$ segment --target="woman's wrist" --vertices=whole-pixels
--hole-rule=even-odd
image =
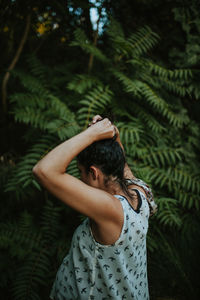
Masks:
[[[93,127],[92,125],[91,127],[89,127],[83,132],[88,140],[90,141],[90,145],[91,144],[97,140],[97,136],[98,136],[96,131]]]

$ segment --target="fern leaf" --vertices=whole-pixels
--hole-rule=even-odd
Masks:
[[[116,70],[112,70],[113,75],[122,83],[125,88],[125,91],[129,93],[133,94],[133,96],[138,96],[139,94],[140,89],[137,83],[137,81],[133,80],[128,77],[123,73]]]
[[[147,26],[146,26],[142,28],[141,28],[135,33],[131,35],[128,39],[128,41],[131,47],[133,57],[139,55],[141,55],[145,53],[149,50],[153,48],[157,43],[159,38],[160,37]]]
[[[84,32],[79,28],[76,31],[75,29],[74,37],[74,41],[71,42],[70,46],[78,46],[82,48],[86,53],[93,54],[96,58],[100,60],[100,61],[107,62],[109,61],[107,57],[102,53],[102,51],[93,45],[86,36]]]
[[[22,72],[23,71],[15,70],[11,72],[15,77],[19,77],[21,83],[29,92],[34,93],[38,95],[45,96],[43,97],[48,96],[49,92],[40,81],[40,80],[32,76]]]
[[[56,140],[54,136],[46,135],[47,136],[43,137],[34,145],[32,147],[29,151],[14,168],[7,183],[6,184],[5,188],[5,192],[12,192],[18,190],[18,191],[22,190],[25,191],[25,187],[28,188],[29,186],[33,186],[40,190],[40,188],[38,184],[35,180],[32,173],[33,166],[56,144]]]
[[[81,100],[80,103],[81,107],[78,112],[78,120],[80,124],[83,128],[87,128],[88,125],[90,120],[94,115],[103,113],[106,107],[110,102],[111,100],[112,94],[111,90],[107,87],[103,88],[102,86],[97,86],[97,87],[90,91],[85,97],[85,99]]]
[[[142,126],[139,126],[138,123],[136,128],[136,123],[132,123],[130,122],[127,124],[125,124],[121,122],[120,121],[117,125],[118,128],[120,132],[120,137],[122,141],[123,144],[128,145],[132,143],[138,143],[140,140],[140,135],[143,131]]]
[[[161,223],[161,224],[173,227],[175,226],[180,228],[181,224],[182,226],[182,221],[180,216],[179,215],[179,210],[177,205],[177,201],[176,199],[168,198],[157,198],[156,201],[159,207],[158,213],[157,213],[156,217]]]
[[[99,79],[87,74],[78,74],[80,75],[76,75],[71,82],[69,82],[67,86],[69,90],[72,90],[79,93],[80,94],[82,94],[93,87],[94,86],[98,85],[99,87],[101,84],[101,83]]]

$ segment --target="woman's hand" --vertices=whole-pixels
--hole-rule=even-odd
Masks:
[[[115,126],[114,126],[108,118],[102,119],[102,117],[98,115],[94,117],[92,122],[87,130],[91,132],[91,133],[94,137],[95,141],[112,138],[115,136],[116,132]]]
[[[97,122],[103,120],[103,118],[99,115],[95,115],[93,118],[91,123],[89,123],[88,127],[89,125],[89,127],[93,125]]]
[[[89,123],[89,127],[93,125],[102,120],[104,119],[99,115],[95,115],[93,118],[91,123]],[[123,150],[123,147],[120,140],[120,136],[118,128],[114,125],[113,125],[115,129],[116,140],[120,145],[122,148]]]

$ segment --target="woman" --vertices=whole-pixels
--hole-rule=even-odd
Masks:
[[[65,300],[76,299],[80,300],[91,299],[136,299],[140,300],[149,298],[146,265],[146,237],[148,226],[148,218],[154,204],[150,190],[145,183],[135,178],[126,163],[117,128],[107,119],[103,119],[99,116],[95,116],[91,126],[84,131],[59,145],[38,162],[33,171],[43,185],[53,194],[68,205],[88,217],[75,231],[69,253],[64,259],[58,271],[51,294],[51,299],[58,300]],[[66,169],[71,161],[77,155],[81,176],[80,180],[66,173]]]

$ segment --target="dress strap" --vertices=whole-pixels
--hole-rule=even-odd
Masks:
[[[142,180],[137,178],[133,178],[135,179],[127,179],[126,182],[127,186],[130,185],[136,185],[142,188],[143,188],[144,191],[146,195],[147,200],[150,210],[150,216],[151,216],[156,213],[157,209],[157,206],[154,200],[153,194],[150,187]]]
[[[140,191],[138,189],[134,188],[130,190],[134,190],[137,195],[138,200],[136,208],[135,209],[129,201],[128,201],[127,197],[123,196],[125,195],[119,195],[124,198],[128,204],[137,214],[140,213],[140,209],[142,204],[142,199],[140,193]]]

